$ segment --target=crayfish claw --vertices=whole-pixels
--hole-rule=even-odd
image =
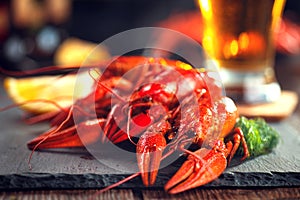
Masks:
[[[166,141],[164,137],[160,133],[156,133],[150,134],[149,133],[141,136],[138,142],[137,147],[137,158],[138,164],[141,174],[142,179],[145,186],[153,185],[155,182],[163,152],[166,145]]]
[[[221,153],[212,149],[205,149],[203,148],[193,153],[199,157],[195,157],[194,155],[188,155],[188,160],[184,162],[182,166],[168,182],[165,186],[165,190],[169,192],[170,194],[174,194],[178,193],[194,188],[204,185],[216,179],[225,169],[227,165],[226,157]]]
[[[167,183],[164,187],[165,190],[167,191],[173,187],[181,182],[182,182],[186,179],[193,173],[195,165],[195,162],[192,160],[186,160],[188,161],[184,162],[180,169],[179,169]]]

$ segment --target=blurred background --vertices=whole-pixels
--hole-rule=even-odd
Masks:
[[[0,5],[0,67],[11,70],[27,70],[55,64],[77,64],[82,61],[77,55],[85,55],[86,52],[94,48],[96,44],[116,34],[126,30],[139,27],[160,26],[174,29],[182,32],[199,41],[201,40],[201,18],[199,9],[195,0],[166,0],[160,1],[138,0],[1,0]],[[285,22],[281,28],[277,38],[277,51],[279,55],[284,56],[296,55],[300,54],[300,0],[287,0],[284,16]],[[99,59],[108,59],[109,53],[103,48],[102,52],[99,52]]]

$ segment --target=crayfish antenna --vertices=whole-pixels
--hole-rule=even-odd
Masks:
[[[124,183],[127,182],[140,175],[140,172],[136,172],[138,173],[133,174],[126,178],[118,182],[106,187],[102,189],[97,191],[95,194],[93,194],[91,198],[88,199],[91,200],[92,200],[96,198],[96,196],[109,190],[115,188]]]
[[[51,111],[53,112],[48,112],[32,116],[27,117],[25,116],[26,117],[22,120],[27,124],[30,125],[39,123],[44,122],[50,120],[51,120],[56,117],[59,113],[61,111]]]
[[[35,144],[34,144],[33,148],[30,148],[30,143],[29,141],[28,146],[31,150],[32,149],[31,153],[28,159],[28,164],[30,169],[31,169],[31,165],[30,162],[32,158],[34,152],[38,149],[40,145],[44,142],[50,137],[54,134],[59,130],[60,130],[63,125],[68,122],[68,120],[71,118],[72,114],[72,110],[74,109],[70,109],[69,113],[67,117],[63,123],[62,123],[57,127],[53,130],[47,133],[47,135],[40,140],[40,141]]]
[[[0,108],[0,112],[8,110],[14,108],[20,107],[27,104],[34,103],[47,103],[52,105],[58,109],[61,110],[65,111],[64,110],[66,109],[62,107],[57,103],[51,100],[43,99],[34,99],[30,100],[24,101],[20,103],[16,103],[8,105],[4,107]]]
[[[73,69],[79,69],[80,67],[81,66],[76,66],[64,67],[64,68],[57,66],[47,66],[49,67],[44,67],[30,70],[22,71],[14,71],[5,69],[1,67],[0,68],[0,72],[5,75],[7,76],[22,77],[20,76],[31,75],[36,75],[42,73],[50,72],[61,71],[66,70],[66,67],[68,70]]]
[[[124,103],[127,103],[126,99],[123,98],[112,89],[112,85],[116,84],[115,83],[111,85],[107,85],[98,80],[101,75],[99,71],[95,70],[90,70],[88,71],[90,76],[95,82],[97,86],[101,86],[103,89],[107,91],[113,95],[119,100]],[[117,80],[119,80],[119,78],[115,79],[111,79],[111,83]],[[99,77],[94,77],[94,75],[95,74]],[[131,83],[127,82],[125,82],[129,84]]]
[[[32,150],[28,160],[28,164],[31,168],[30,162],[34,152],[39,149],[59,148],[72,147],[82,147],[83,145],[82,141],[86,142],[91,143],[99,138],[99,133],[93,129],[94,126],[98,127],[100,123],[103,124],[107,120],[101,119],[96,119],[96,121],[91,121],[83,122],[75,126],[73,126],[66,128],[63,126],[68,123],[72,116],[73,110],[77,108],[72,106],[69,110],[66,117],[58,126],[28,142],[27,145],[30,150]],[[77,130],[86,131],[87,133],[84,138],[80,138],[76,131]]]

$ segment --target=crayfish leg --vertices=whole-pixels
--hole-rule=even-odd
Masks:
[[[240,127],[236,127],[233,132],[233,137],[232,135],[233,141],[233,145],[231,141],[230,141],[226,143],[227,149],[229,149],[229,146],[232,146],[230,152],[229,150],[228,160],[228,164],[230,163],[232,159],[239,147],[242,142],[242,146],[244,153],[243,157],[241,159],[242,161],[249,157],[250,157],[250,152],[249,152],[247,144],[243,133]]]

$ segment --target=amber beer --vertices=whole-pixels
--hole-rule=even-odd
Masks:
[[[202,44],[210,60],[220,68],[221,75],[225,71],[224,84],[230,85],[230,81],[235,84],[245,85],[243,78],[248,75],[243,76],[243,73],[261,73],[260,79],[265,78],[265,80],[260,80],[255,82],[270,82],[275,81],[273,70],[274,54],[274,32],[279,21],[285,4],[285,0],[199,0],[199,4],[202,15],[204,28]],[[238,78],[240,80],[233,80]]]

